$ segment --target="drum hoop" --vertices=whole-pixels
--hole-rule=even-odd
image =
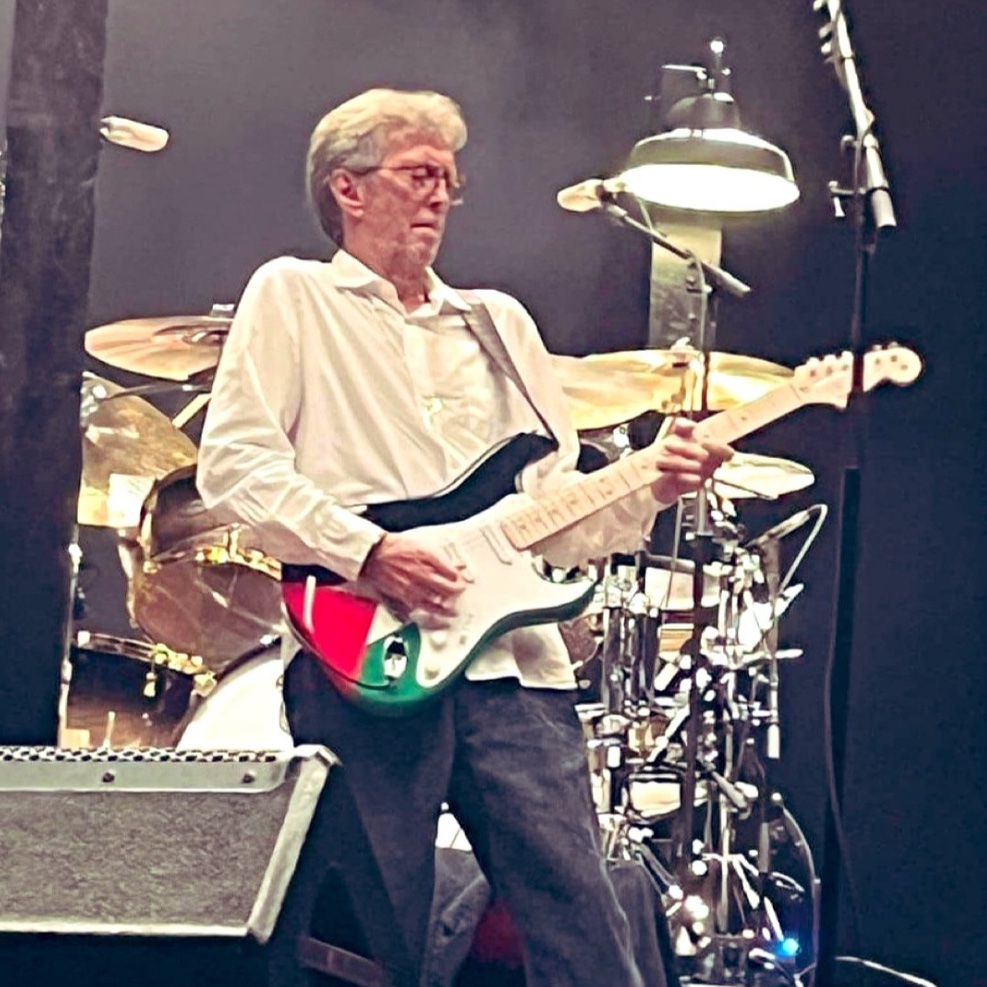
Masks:
[[[216,676],[204,663],[201,657],[174,651],[163,644],[118,637],[98,632],[81,631],[76,634],[75,647],[83,651],[113,655],[133,659],[158,669],[165,669],[192,678],[195,690],[207,694],[216,685]]]
[[[142,546],[145,573],[154,571],[164,565],[190,561],[207,566],[217,566],[231,564],[259,572],[279,582],[281,575],[281,564],[258,549],[242,547],[240,543],[241,525],[228,525],[196,533],[180,541],[166,550],[151,554]]]

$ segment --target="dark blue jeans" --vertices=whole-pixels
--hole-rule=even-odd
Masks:
[[[294,658],[286,673],[285,700],[295,743],[323,743],[343,760],[342,778],[355,802],[394,911],[412,967],[420,972],[424,961],[434,880],[436,825],[442,803],[447,802],[463,826],[484,874],[507,908],[522,944],[528,987],[644,987],[632,955],[629,924],[608,877],[591,796],[584,743],[571,691],[521,688],[514,679],[477,683],[462,680],[415,716],[392,719],[366,714],[339,696],[314,658],[303,653]],[[380,916],[384,928],[373,928],[374,916],[362,916],[368,941],[378,959],[384,950],[374,946],[394,936],[393,917]],[[340,867],[346,880],[347,854],[341,853]],[[396,972],[396,981],[407,982],[409,974]]]

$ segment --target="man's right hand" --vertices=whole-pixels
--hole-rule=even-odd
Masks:
[[[443,561],[431,551],[421,546],[412,536],[388,532],[374,547],[366,558],[359,578],[368,581],[383,597],[393,600],[410,610],[419,610],[439,616],[453,616],[456,611],[456,600],[466,587],[466,579],[461,571]]]

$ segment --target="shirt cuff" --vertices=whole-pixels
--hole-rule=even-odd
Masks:
[[[356,581],[370,552],[387,532],[379,526],[360,515],[338,507],[329,507],[316,512],[316,523],[323,536],[317,549],[326,559],[325,565],[346,581]]]

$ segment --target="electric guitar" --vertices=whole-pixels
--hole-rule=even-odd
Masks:
[[[434,497],[371,506],[365,515],[387,531],[412,531],[419,542],[464,572],[468,584],[457,600],[457,614],[441,622],[424,614],[406,613],[358,581],[347,583],[326,568],[283,564],[282,597],[293,631],[323,665],[342,694],[369,711],[391,716],[410,713],[449,686],[489,641],[517,627],[570,619],[578,615],[592,597],[595,581],[585,576],[559,582],[549,578],[531,547],[655,481],[654,448],[641,449],[561,489],[538,498],[509,498],[519,469],[551,448],[551,441],[537,435],[520,435],[494,450],[451,487]],[[755,399],[709,417],[697,425],[698,435],[724,444],[735,441],[805,405],[828,404],[844,409],[854,388],[852,353],[809,359],[788,381]],[[860,388],[866,392],[886,380],[902,386],[915,380],[923,369],[921,359],[911,350],[894,344],[862,356]]]

